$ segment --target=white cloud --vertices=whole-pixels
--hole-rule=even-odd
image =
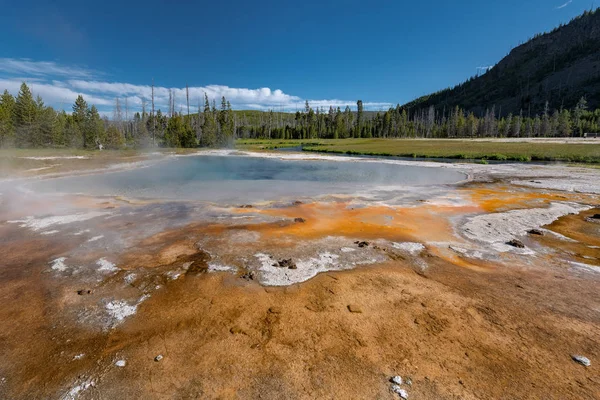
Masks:
[[[54,62],[41,61],[35,61],[28,59],[0,58],[0,72],[11,74],[42,76],[62,76],[88,78],[97,73],[93,71],[80,67],[74,67],[61,65]]]
[[[574,0],[570,0],[565,3],[555,8],[556,9],[561,9],[566,7],[572,3],[573,1]]]
[[[64,104],[67,110],[79,94],[83,95],[88,103],[98,106],[107,106],[111,105],[115,102],[109,98],[96,96],[80,92],[75,91],[67,87],[61,86],[54,83],[41,83],[37,81],[27,81],[27,84],[31,90],[34,96],[40,95],[45,103],[51,105],[59,105]],[[20,86],[23,81],[19,79],[0,79],[0,91],[6,89],[14,95],[18,93]]]
[[[138,85],[121,82],[108,82],[97,78],[92,71],[60,65],[52,62],[39,62],[23,59],[0,59],[0,91],[6,89],[16,95],[22,82],[26,81],[35,95],[40,95],[47,104],[69,110],[71,105],[79,94],[83,95],[89,104],[95,104],[103,115],[110,115],[117,96],[124,108],[126,98],[130,112],[140,111],[144,100],[148,111],[153,88],[149,85]],[[205,93],[211,101],[215,100],[218,108],[223,95],[231,104],[234,109],[281,110],[291,112],[304,109],[305,98],[285,93],[280,89],[273,90],[266,87],[253,89],[247,88],[235,88],[223,85],[206,85],[208,86],[189,87],[190,111],[196,112],[199,105],[203,107]],[[174,97],[176,110],[186,110],[186,88],[171,88],[160,86],[154,86],[155,108],[165,111],[168,107],[170,91]],[[327,112],[330,106],[344,108],[348,105],[356,109],[356,101],[333,99],[307,99],[313,109],[324,108]],[[382,102],[370,102],[364,101],[365,110],[377,110],[390,108],[391,104]]]

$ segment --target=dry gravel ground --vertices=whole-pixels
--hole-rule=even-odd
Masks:
[[[560,200],[598,207],[598,195],[519,187],[496,177],[490,182],[465,184],[453,190],[470,204],[432,199],[405,207],[376,206],[352,208],[342,201],[228,210],[231,216],[255,215],[256,222],[205,223],[197,221],[124,243],[121,252],[110,255],[110,248],[93,247],[82,236],[44,235],[13,223],[0,223],[0,355],[0,399],[56,398],[77,399],[135,398],[140,399],[229,399],[400,398],[391,391],[390,377],[400,375],[409,399],[600,399],[600,253],[600,224],[592,218],[600,209],[591,208],[578,214],[566,215],[546,227],[546,235],[521,238],[535,254],[500,253],[467,239],[460,231],[463,222],[473,214],[506,212],[519,208],[539,208]],[[344,253],[376,257],[378,261],[343,271],[326,271],[307,281],[283,287],[269,287],[259,284],[260,271],[251,279],[244,265],[258,262],[251,256],[259,250],[272,254],[308,254],[316,247],[322,250],[337,240]],[[66,262],[107,257],[119,267],[117,272],[98,275],[81,268],[60,272],[52,269],[51,261],[66,253]],[[130,210],[148,205],[80,198],[70,199],[79,209]],[[127,232],[161,218],[155,214],[144,219],[111,218],[100,224],[105,228]],[[210,260],[237,267],[235,271],[218,272]],[[570,359],[576,353],[592,360],[587,368]],[[110,319],[99,319],[97,310],[117,310]],[[449,248],[449,244],[472,247],[465,254]],[[10,220],[10,210],[0,208],[0,221]],[[423,251],[416,245],[391,245],[395,242],[426,244]],[[370,245],[361,248],[353,241],[367,240]],[[93,229],[96,224],[86,220],[80,224]]]

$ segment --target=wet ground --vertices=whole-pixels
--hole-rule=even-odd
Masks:
[[[600,397],[600,290],[600,227],[598,194],[532,187],[514,184],[524,176],[458,169],[473,178],[468,182],[367,188],[359,194],[329,192],[325,194],[233,203],[144,196],[51,193],[34,190],[37,183],[27,182],[28,191],[4,190],[0,207],[0,301],[0,354],[0,397],[13,399],[48,398],[400,398],[391,390],[390,377],[401,375],[410,399],[444,399],[551,398],[592,399]],[[566,180],[543,169],[535,182]],[[573,361],[572,355],[583,355],[592,361],[589,368]],[[516,238],[518,246],[506,244]]]

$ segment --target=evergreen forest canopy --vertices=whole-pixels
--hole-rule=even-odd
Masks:
[[[75,100],[70,113],[47,106],[41,97],[34,98],[28,86],[23,83],[15,99],[6,89],[0,98],[0,146],[5,147],[34,148],[45,147],[101,148],[113,149],[151,147],[230,147],[236,138],[279,139],[405,138],[536,137],[579,137],[585,132],[600,132],[600,109],[588,110],[586,99],[581,97],[573,109],[550,110],[547,104],[542,114],[527,118],[520,114],[498,118],[494,107],[479,117],[458,107],[440,112],[433,105],[424,110],[411,110],[398,106],[383,112],[364,112],[361,100],[357,101],[357,111],[330,107],[326,113],[322,108],[313,109],[307,101],[304,110],[294,113],[247,111],[234,111],[228,101],[223,97],[219,108],[205,96],[204,109],[194,114],[176,113],[172,103],[167,113],[158,110],[154,113],[143,110],[128,118],[128,109],[124,113],[120,100],[116,98],[113,119],[102,118],[94,105],[89,105],[81,95]]]

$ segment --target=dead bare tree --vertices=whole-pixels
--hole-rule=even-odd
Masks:
[[[128,98],[126,95],[125,100],[125,135],[127,138],[127,133],[129,129],[128,130],[129,124],[129,119],[128,114],[129,110],[128,105]]]
[[[186,95],[187,109],[188,125],[189,123],[191,127],[190,119],[189,116],[190,116],[190,112],[189,97],[189,88],[187,84],[186,85]]]
[[[155,136],[156,123],[154,115],[154,79],[152,79],[152,100],[151,98],[152,104],[152,119],[153,123],[152,132],[152,136],[153,146],[156,147]]]
[[[113,115],[113,119],[117,126],[117,127],[121,133],[123,133],[122,120],[122,112],[120,102],[118,97],[117,97],[115,102],[115,106]]]

